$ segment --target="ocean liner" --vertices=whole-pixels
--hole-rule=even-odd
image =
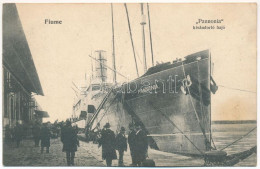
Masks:
[[[215,152],[210,150],[216,149],[212,139],[211,128],[211,94],[217,91],[218,87],[211,75],[211,55],[210,50],[205,50],[185,56],[184,59],[177,59],[170,62],[158,64],[151,67],[146,71],[145,40],[143,28],[144,71],[143,75],[131,81],[120,84],[116,82],[116,75],[124,76],[120,72],[116,71],[114,45],[113,10],[111,3],[112,23],[112,33],[113,47],[112,60],[113,66],[112,68],[107,65],[107,61],[106,52],[102,50],[96,50],[94,56],[90,56],[95,62],[95,68],[93,72],[90,84],[86,87],[82,88],[82,94],[75,101],[72,118],[74,123],[84,130],[86,139],[97,137],[98,133],[108,121],[111,125],[111,129],[117,133],[122,126],[127,129],[129,124],[139,122],[147,133],[150,147],[162,151],[192,156],[209,157],[213,154],[214,158],[219,155],[225,159],[226,153],[221,151]],[[108,83],[107,76],[108,69],[112,70],[114,74],[114,83]],[[130,36],[132,42],[132,36],[126,3],[125,6]],[[143,19],[141,22],[142,28],[147,23]],[[152,47],[151,30],[150,32],[151,54],[152,52]],[[133,53],[135,59],[135,53],[133,43],[132,44]],[[149,22],[149,7],[147,3],[148,16]],[[251,153],[255,151],[256,147],[249,151]],[[142,16],[143,14],[143,5],[141,4]],[[232,156],[231,160],[238,156]],[[137,64],[136,69],[138,75]],[[206,155],[209,151],[209,155],[205,156]],[[217,158],[223,160],[222,158]]]
[[[96,51],[98,60],[96,67],[96,83],[94,80],[86,91],[86,94],[78,100],[74,106],[74,119],[78,118],[77,124],[82,128],[86,126],[91,130],[98,129],[108,122],[112,125],[112,130],[117,131],[123,126],[127,128],[129,123],[140,121],[147,132],[150,139],[150,145],[154,148],[164,151],[198,154],[202,151],[210,150],[210,145],[211,137],[210,133],[211,119],[210,115],[211,91],[215,92],[216,88],[215,83],[212,78],[210,68],[211,63],[209,50],[205,50],[197,53],[186,56],[184,60],[177,60],[171,63],[160,64],[150,68],[144,75],[128,83],[117,86],[113,84],[106,83],[106,71],[104,51]]]
[[[110,68],[114,73],[114,81],[117,73],[115,69],[115,64],[112,69],[107,64],[106,52],[102,50],[95,51],[95,57],[91,56],[95,62],[95,71],[91,83],[87,88],[83,88],[83,93],[76,100],[73,109],[72,119],[77,123],[80,128],[86,128],[86,132],[95,131],[101,129],[104,124],[110,122],[112,130],[117,131],[123,126],[128,129],[129,123],[141,122],[149,137],[149,142],[151,147],[160,150],[170,152],[194,154],[198,154],[211,149],[211,127],[211,90],[216,91],[216,85],[211,76],[211,62],[209,49],[186,56],[184,60],[176,59],[175,61],[156,65],[150,68],[146,72],[146,64],[144,64],[145,74],[130,82],[121,84],[113,83],[107,83],[107,69]],[[114,43],[113,12],[111,9],[112,15],[113,45]],[[146,23],[145,19],[140,22],[143,28]],[[143,4],[141,3],[141,11],[144,19]],[[130,23],[128,18],[129,31],[131,37],[131,30]],[[143,42],[145,47],[144,30],[143,32]],[[145,52],[144,46],[144,63],[146,63]],[[126,13],[129,18],[126,4],[125,4]],[[148,17],[149,15],[149,7],[147,3]],[[113,60],[115,58],[113,49]]]

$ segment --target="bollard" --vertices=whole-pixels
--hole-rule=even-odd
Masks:
[[[213,150],[211,151],[205,152],[205,156],[204,161],[205,159],[205,164],[203,165],[208,166],[222,166],[223,162],[223,160],[224,162],[227,156],[227,153],[225,151]]]

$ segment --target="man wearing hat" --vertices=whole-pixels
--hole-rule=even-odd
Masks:
[[[135,155],[135,159],[138,166],[141,166],[144,161],[146,160],[148,147],[148,141],[147,136],[145,132],[145,131],[142,130],[141,124],[142,123],[139,122],[135,123],[136,130],[135,143],[135,149],[134,151]]]
[[[106,123],[104,127],[104,128],[101,133],[101,137],[99,141],[99,147],[102,146],[102,158],[106,160],[107,167],[112,165],[112,161],[113,159],[117,159],[117,157],[115,149],[115,143],[116,141],[114,132],[111,130],[110,129],[110,124],[108,123]]]
[[[117,136],[116,139],[116,149],[117,149],[119,153],[119,157],[118,166],[124,166],[123,159],[124,151],[127,151],[127,140],[125,136],[125,128],[123,127],[121,127],[120,132]]]
[[[62,129],[61,134],[61,140],[63,144],[63,148],[62,151],[65,152],[66,152],[67,165],[70,166],[74,166],[75,151],[76,153],[77,149],[78,145],[79,147],[79,141],[77,137],[77,133],[76,129],[73,128],[71,124],[70,120],[67,120],[65,125]]]
[[[43,123],[43,126],[40,131],[41,148],[41,152],[42,154],[45,146],[46,148],[46,153],[49,153],[50,142],[51,132],[50,134],[50,129],[48,127],[47,123]]]
[[[16,123],[16,124],[14,128],[13,127],[13,132],[14,138],[16,142],[17,148],[18,148],[23,137],[24,133],[24,131],[22,125],[17,122]]]
[[[135,166],[137,165],[136,163],[134,149],[135,151],[135,140],[136,132],[134,126],[134,124],[132,123],[129,124],[129,129],[130,131],[128,135],[128,142],[130,150],[130,152],[132,160],[132,164],[130,165]]]
[[[39,147],[40,135],[41,127],[39,122],[36,122],[33,127],[32,132],[35,144],[35,147]]]

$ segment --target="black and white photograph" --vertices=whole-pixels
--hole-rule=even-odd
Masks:
[[[34,3],[2,3],[2,166],[11,167],[149,167],[257,167],[257,3],[155,3],[151,2],[129,3]]]

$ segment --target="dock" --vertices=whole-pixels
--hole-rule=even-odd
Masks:
[[[3,165],[6,166],[67,166],[66,159],[66,153],[62,151],[62,144],[59,138],[55,139],[51,139],[50,153],[45,152],[41,154],[40,151],[40,147],[35,147],[32,139],[27,139],[22,141],[20,147],[16,148],[14,142],[9,143],[4,145],[3,150]],[[153,159],[155,162],[157,167],[186,167],[190,166],[197,167],[202,167],[204,164],[204,160],[200,158],[188,157],[180,155],[164,152],[152,149],[148,149],[148,158]],[[102,147],[98,148],[98,144],[94,144],[91,142],[80,141],[80,146],[77,151],[75,157],[75,166],[95,166],[102,167],[106,166],[105,160],[102,159]],[[247,158],[241,161],[235,165],[236,167],[247,166],[253,166],[255,160],[256,162],[256,154],[254,153]],[[124,153],[124,162],[125,166],[130,166],[132,162],[129,149]],[[114,167],[118,166],[118,160],[113,160],[112,165]],[[118,151],[117,156],[118,158]]]

